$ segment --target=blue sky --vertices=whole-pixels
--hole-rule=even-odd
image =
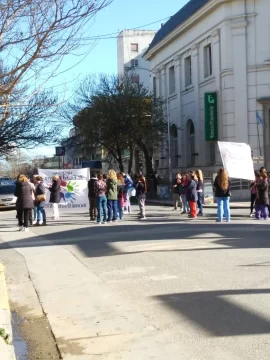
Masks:
[[[87,31],[87,36],[94,36],[115,33],[119,32],[124,29],[132,29],[144,25],[158,21],[156,24],[144,27],[142,29],[156,30],[160,28],[162,22],[166,22],[166,20],[160,20],[173,15],[184,5],[189,1],[187,0],[167,0],[166,2],[161,0],[114,0],[111,5],[99,12]],[[63,100],[72,100],[73,90],[80,79],[90,73],[98,73],[102,72],[109,73],[117,73],[117,42],[115,37],[110,39],[100,40],[95,47],[79,65],[74,66],[80,58],[77,56],[68,55],[65,59],[59,71],[63,71],[73,66],[73,68],[51,80],[47,85],[53,87],[55,92]],[[46,155],[51,155],[55,152],[52,148],[42,149],[36,149],[34,153],[38,155],[43,154],[45,149]]]

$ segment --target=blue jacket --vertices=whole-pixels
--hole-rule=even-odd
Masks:
[[[197,189],[197,184],[195,180],[191,180],[187,185],[187,200],[190,201],[196,201],[198,200]]]
[[[133,182],[130,176],[129,175],[125,175],[124,179],[125,185],[125,191],[126,193],[128,189],[132,187],[133,187]]]

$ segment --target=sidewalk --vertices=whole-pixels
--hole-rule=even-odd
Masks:
[[[11,319],[11,315],[9,305],[8,296],[5,278],[4,271],[4,266],[0,263],[0,348],[1,360],[15,360],[14,349],[12,345],[12,334]],[[7,336],[6,342],[4,339],[4,337]]]
[[[167,200],[151,199],[147,199],[147,203],[152,205],[152,204],[164,206],[168,206],[172,207],[173,205],[173,201],[171,200]],[[231,209],[249,209],[250,207],[250,202],[230,202],[230,205]],[[216,209],[216,204],[212,204],[214,205],[204,205],[205,208],[212,209]]]

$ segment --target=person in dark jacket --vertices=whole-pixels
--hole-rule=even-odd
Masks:
[[[54,175],[52,179],[52,183],[51,187],[48,188],[50,192],[50,198],[49,202],[52,203],[53,211],[53,220],[58,220],[59,218],[59,212],[58,205],[60,201],[60,194],[61,188],[60,183],[61,183],[58,175]]]
[[[224,214],[225,215],[226,221],[230,222],[231,218],[230,213],[230,188],[231,182],[225,169],[221,168],[218,173],[218,174],[215,179],[214,185],[215,191],[215,197],[217,202],[218,210],[218,217],[217,222],[222,222],[223,218]]]
[[[31,215],[31,213],[34,207],[34,202],[32,196],[32,189],[29,183],[28,178],[24,175],[20,175],[17,182],[16,181],[16,186],[14,196],[18,197],[17,198],[16,206],[19,224],[19,230],[22,231],[28,231],[29,219]]]
[[[117,221],[117,203],[118,199],[117,182],[117,175],[115,171],[113,170],[109,170],[107,180],[107,189],[108,209],[108,222],[114,221],[113,222]]]
[[[145,212],[145,204],[147,188],[145,177],[142,175],[140,175],[138,181],[136,185],[136,196],[138,200],[139,204],[140,211],[139,218],[140,220],[144,220],[146,219]]]
[[[38,222],[37,220],[37,225],[46,225],[46,214],[44,206],[45,206],[46,192],[46,191],[45,187],[43,183],[43,179],[41,176],[37,176],[36,179],[37,184],[36,189],[36,196],[35,203],[37,207],[37,216]]]
[[[97,218],[96,224],[106,224],[107,220],[107,200],[106,195],[107,187],[106,183],[102,174],[98,174],[97,178],[97,182],[95,182],[95,187],[94,191],[96,195]],[[102,211],[103,213],[103,222],[102,219]]]
[[[178,209],[178,204],[180,208],[180,211],[183,207],[182,200],[180,196],[180,192],[181,178],[181,174],[177,172],[176,177],[173,182],[173,211],[177,211]]]
[[[190,212],[189,217],[192,218],[196,218],[197,216],[197,202],[198,198],[197,191],[197,184],[196,180],[197,180],[195,172],[190,172],[190,173],[188,176],[188,183],[186,188],[187,190],[187,201],[189,202]]]
[[[89,209],[90,219],[91,221],[95,221],[97,217],[97,210],[96,199],[95,186],[98,180],[96,173],[93,173],[91,178],[88,182],[88,195],[90,208]]]
[[[256,189],[257,195],[256,193],[255,211],[255,215],[256,219],[264,218],[266,221],[268,218],[268,207],[269,203],[268,188],[268,177],[266,172],[261,172],[260,174],[256,174]]]

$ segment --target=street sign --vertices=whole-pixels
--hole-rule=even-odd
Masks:
[[[218,111],[217,113],[218,102],[217,93],[205,93],[205,140],[208,141],[218,141]]]
[[[65,156],[65,147],[57,147],[55,148],[56,154],[56,156]]]

